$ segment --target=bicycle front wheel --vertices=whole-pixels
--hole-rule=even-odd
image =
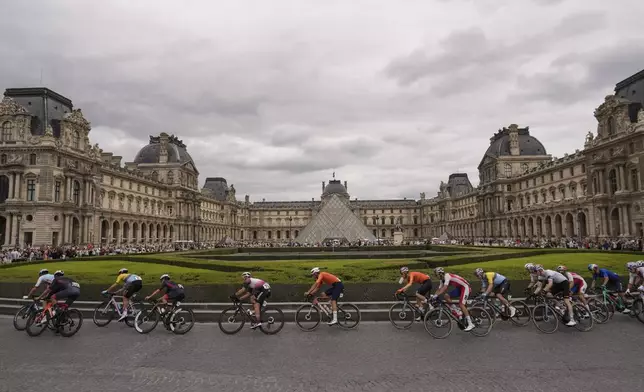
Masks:
[[[246,321],[245,315],[240,311],[240,308],[234,306],[226,309],[221,312],[218,323],[220,330],[224,333],[230,335],[238,333],[243,327]]]
[[[273,307],[267,307],[261,310],[261,321],[260,330],[264,333],[268,335],[272,335],[276,334],[281,331],[284,325],[284,315],[281,309]]]
[[[142,309],[135,317],[134,322],[134,326],[136,331],[142,334],[146,334],[150,332],[155,329],[160,319],[160,315],[156,307],[149,309]]]
[[[110,301],[104,301],[95,308],[93,315],[93,321],[95,325],[99,327],[103,327],[109,324],[115,316],[116,314],[115,310]]]
[[[482,308],[486,310],[488,312],[492,319],[492,324],[494,325],[499,319],[499,318],[503,319],[501,315],[490,305],[488,301],[479,300],[475,300],[469,307],[470,308]]]
[[[475,328],[469,331],[472,335],[479,337],[487,336],[490,332],[494,324],[493,319],[489,312],[485,309],[480,307],[473,307],[468,309],[473,325],[474,323]]]
[[[633,303],[631,309],[631,310],[635,315],[640,322],[644,323],[644,303],[642,299],[641,298],[637,298]]]
[[[63,337],[70,337],[77,333],[80,329],[83,323],[83,318],[82,314],[79,310],[75,309],[69,309],[59,316],[58,325],[58,330]]]
[[[591,313],[594,319],[598,324],[602,324],[608,321],[610,317],[608,307],[602,302],[598,301],[594,299],[588,299],[587,302]]]
[[[21,307],[15,315],[13,321],[13,325],[16,330],[21,331],[25,330],[26,328],[27,321],[31,313],[30,314],[31,305],[25,305]]]
[[[450,335],[453,327],[451,317],[447,312],[447,311],[441,308],[436,308],[429,311],[425,314],[424,321],[424,325],[425,329],[433,338],[440,339],[444,339]]]
[[[35,312],[31,314],[27,320],[25,329],[28,335],[33,337],[41,335],[48,326],[50,319],[48,312],[42,311],[44,312]]]
[[[144,304],[141,302],[130,302],[128,311],[128,315],[124,321],[127,326],[130,327],[134,327],[135,325],[135,319],[137,314],[144,308]]]
[[[594,322],[594,318],[591,312],[583,306],[577,304],[573,304],[573,311],[574,319],[576,323],[575,328],[580,331],[585,332],[589,331],[593,328]]]
[[[321,322],[321,315],[319,309],[315,306],[311,304],[305,304],[298,308],[295,315],[295,321],[298,327],[303,331],[307,331],[307,332],[315,330],[319,326]]]
[[[532,313],[529,307],[525,302],[517,300],[510,302],[510,307],[514,309],[514,316],[509,319],[514,325],[521,326],[526,326],[531,320]]]
[[[398,329],[408,329],[412,326],[416,316],[415,312],[409,304],[405,302],[399,302],[392,305],[389,311],[389,318],[394,327]]]
[[[356,328],[359,324],[361,320],[361,314],[359,308],[355,305],[348,303],[338,304],[338,325],[345,329],[352,329]]]
[[[546,304],[542,303],[534,307],[532,311],[532,320],[536,328],[540,331],[544,333],[549,334],[554,333],[558,328],[559,322],[559,318],[554,309]]]
[[[181,308],[173,312],[169,319],[168,323],[172,332],[176,334],[181,335],[185,334],[191,330],[194,326],[195,322],[194,312],[190,309]]]

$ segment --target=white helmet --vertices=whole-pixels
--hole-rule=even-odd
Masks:
[[[534,264],[532,263],[526,263],[524,267],[526,270],[531,271],[533,270],[534,266]]]
[[[246,278],[250,278],[251,277],[251,273],[249,272],[244,272],[243,274],[242,272],[242,277],[246,279]]]
[[[542,265],[538,264],[537,264],[533,266],[533,270],[536,272],[543,271],[544,269]]]
[[[436,267],[434,270],[435,275],[444,275],[445,273],[444,269],[441,267]]]
[[[313,268],[312,268],[310,272],[312,276],[313,275],[320,273],[320,269],[319,267],[315,267]]]
[[[39,276],[41,276],[49,273],[48,269],[41,269],[39,272]]]
[[[167,274],[163,274],[160,278],[160,280],[169,279],[170,279],[170,276]]]
[[[402,273],[406,273],[409,272],[409,268],[405,266],[404,266],[400,268],[400,272]]]
[[[640,260],[636,262],[636,267],[639,267],[637,268],[644,266],[644,260]]]
[[[54,274],[55,277],[62,276],[64,276],[64,271],[60,270],[57,270]]]
[[[126,268],[122,268],[118,271],[118,275],[125,273],[128,273],[128,269]]]
[[[630,270],[636,268],[637,266],[637,262],[636,262],[631,261],[626,263],[626,268]]]
[[[484,270],[481,268],[477,268],[474,273],[477,277],[482,277],[484,273]]]

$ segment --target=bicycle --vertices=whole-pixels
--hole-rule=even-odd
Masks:
[[[103,296],[109,296],[109,300],[107,300],[98,305],[94,310],[93,317],[93,321],[97,327],[105,327],[118,315],[119,317],[122,313],[122,304],[118,303],[115,298],[123,298],[123,296],[117,295],[111,293],[107,293]],[[128,306],[128,317],[124,320],[126,325],[130,327],[134,327],[134,321],[136,316],[142,307],[142,303],[136,299],[137,294],[135,293],[130,299]]]
[[[230,296],[234,306],[224,309],[221,313],[218,322],[219,327],[222,332],[228,335],[232,335],[238,333],[243,327],[247,321],[252,323],[257,321],[253,310],[244,308],[241,301],[235,296]],[[259,328],[262,332],[268,335],[274,335],[281,331],[284,325],[285,321],[283,313],[279,308],[268,306],[265,300],[260,309],[260,317],[262,322]],[[233,325],[233,329],[225,329],[229,325]]]
[[[429,303],[434,307],[426,313],[423,321],[425,329],[433,338],[440,339],[446,338],[451,334],[453,327],[453,320],[460,329],[464,330],[467,325],[465,317],[454,304],[448,304],[439,298],[436,298]],[[493,320],[488,311],[480,307],[470,307],[468,311],[475,328],[469,331],[473,335],[479,337],[487,336],[490,332],[493,326]],[[438,333],[433,329],[435,326],[438,331],[442,329],[445,333],[442,335]]]
[[[145,335],[155,329],[158,323],[162,320],[164,327],[175,334],[182,335],[190,331],[194,326],[195,320],[194,313],[191,309],[181,308],[181,302],[177,301],[170,304],[161,302],[160,300],[150,300],[149,302],[154,306],[150,309],[143,309],[138,312],[134,320],[134,326],[137,332]]]
[[[71,337],[79,331],[83,323],[83,317],[81,312],[77,309],[68,308],[66,305],[61,306],[56,303],[48,310],[42,309],[40,312],[32,313],[27,320],[26,327],[27,334],[33,337],[41,335],[44,331],[48,327],[59,333],[64,337]],[[69,326],[69,332],[64,328]]]
[[[598,302],[604,303],[607,308],[609,316],[608,319],[612,319],[614,315],[615,311],[621,312],[627,308],[627,303],[615,292],[610,292],[606,287],[602,286],[601,287],[592,289],[592,292],[599,297]],[[629,314],[630,317],[635,317],[638,315],[631,311]]]
[[[607,306],[602,302],[598,301],[594,298],[590,298],[589,299],[587,295],[586,301],[588,308],[594,319],[598,324],[602,324],[606,322],[610,319],[610,315]],[[574,304],[575,303],[583,307],[584,305],[578,297],[575,295],[570,297]]]
[[[410,328],[418,316],[423,317],[426,311],[421,310],[413,300],[417,298],[414,296],[409,296],[402,293],[394,294],[394,296],[399,302],[392,305],[389,311],[389,319],[396,329],[406,329]]]
[[[643,299],[644,293],[640,292],[638,296],[631,293],[627,293],[633,300],[631,307],[631,314],[635,317],[641,322],[644,323],[644,301]]]
[[[320,302],[318,297],[312,295],[308,295],[306,300],[310,303],[301,306],[296,310],[295,319],[297,326],[303,331],[309,332],[315,330],[323,320],[327,321],[332,321],[332,312],[330,304]],[[352,329],[357,327],[361,320],[361,313],[357,306],[349,303],[337,304],[338,319],[338,325],[344,329]],[[344,297],[342,292],[339,299]]]
[[[532,309],[532,319],[535,326],[539,331],[548,334],[552,334],[558,330],[559,320],[563,322],[569,317],[567,307],[563,301],[563,297],[559,294],[553,298],[544,297],[544,300]],[[586,332],[592,329],[594,322],[594,318],[589,310],[578,304],[572,304],[573,312],[573,319],[576,323],[575,328],[582,332]],[[545,326],[551,324],[551,329]],[[539,323],[544,321],[544,326]]]
[[[480,307],[488,311],[488,312],[492,317],[494,325],[499,319],[504,321],[509,320],[516,326],[526,326],[531,321],[532,313],[526,302],[518,300],[513,301],[509,301],[510,307],[515,309],[515,314],[511,318],[506,312],[505,305],[502,305],[497,298],[480,295],[472,301],[472,307]]]

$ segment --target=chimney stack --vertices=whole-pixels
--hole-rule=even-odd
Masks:
[[[344,181],[344,186],[347,191],[348,191],[347,181]]]
[[[323,180],[322,185],[322,192],[324,192],[325,188],[325,183]]]

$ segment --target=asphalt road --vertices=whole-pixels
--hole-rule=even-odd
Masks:
[[[88,318],[79,333],[71,338],[58,337],[47,331],[42,336],[34,338],[14,330],[9,318],[0,318],[0,391],[23,392],[47,389],[72,392],[99,391],[103,392],[118,391],[263,391],[431,391],[598,391],[609,392],[642,390],[644,386],[641,349],[644,345],[644,324],[617,314],[616,319],[585,334],[568,328],[552,335],[541,334],[532,325],[522,328],[498,324],[489,336],[479,339],[455,328],[451,336],[444,340],[433,340],[418,323],[406,331],[397,331],[388,323],[365,323],[352,332],[322,325],[316,332],[303,333],[290,323],[277,336],[266,336],[259,332],[246,329],[236,336],[224,336],[215,324],[200,324],[185,336],[175,336],[160,328],[145,336],[116,323],[99,330]]]

